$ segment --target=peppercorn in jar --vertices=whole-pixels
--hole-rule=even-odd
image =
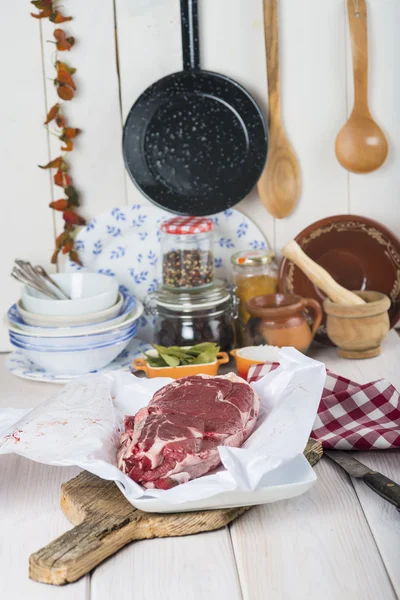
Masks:
[[[197,217],[175,217],[162,223],[161,228],[163,234],[161,242],[163,286],[174,289],[187,289],[198,288],[212,284],[214,277],[214,260],[212,246],[212,219]]]

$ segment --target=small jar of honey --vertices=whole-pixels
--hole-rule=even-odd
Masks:
[[[239,300],[239,313],[242,323],[246,323],[250,316],[245,307],[246,302],[253,297],[268,294],[273,294],[277,292],[278,282],[278,267],[275,261],[275,256],[273,252],[265,250],[253,251],[249,250],[236,253],[231,256],[233,275],[233,282],[236,287],[236,294]]]

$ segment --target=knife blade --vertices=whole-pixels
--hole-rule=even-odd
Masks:
[[[400,513],[400,485],[378,472],[374,471],[345,452],[333,450],[335,451],[324,451],[324,454],[346,471],[351,476],[358,479],[362,479],[371,489],[396,507]]]

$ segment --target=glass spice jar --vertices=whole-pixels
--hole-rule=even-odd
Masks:
[[[245,307],[246,302],[253,297],[268,294],[273,294],[277,292],[278,282],[278,267],[275,261],[275,257],[274,253],[266,250],[254,251],[249,250],[233,254],[231,258],[233,275],[233,282],[236,287],[235,291],[239,301],[239,315],[243,323],[247,322],[250,316]]]
[[[145,302],[146,312],[156,316],[154,335],[154,342],[167,347],[172,345],[183,346],[189,346],[204,342],[214,342],[218,344],[222,351],[229,351],[235,346],[235,321],[237,317],[237,300],[230,286],[219,280],[215,280],[209,288],[187,292],[175,291],[162,287],[148,296]]]
[[[212,219],[197,217],[175,217],[162,223],[161,230],[163,234],[161,242],[162,262],[162,275],[163,285],[172,289],[192,289],[211,285],[214,278],[214,262],[212,240]]]

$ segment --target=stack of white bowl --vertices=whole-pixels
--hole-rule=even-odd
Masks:
[[[138,321],[143,311],[143,306],[135,297],[119,293],[117,281],[113,278],[99,273],[59,273],[52,276],[55,281],[72,299],[60,300],[50,298],[27,286],[23,287],[21,299],[8,310],[9,335],[11,343],[16,347],[33,363],[52,374],[61,375],[80,375],[103,368],[115,359],[128,345],[137,332]]]

